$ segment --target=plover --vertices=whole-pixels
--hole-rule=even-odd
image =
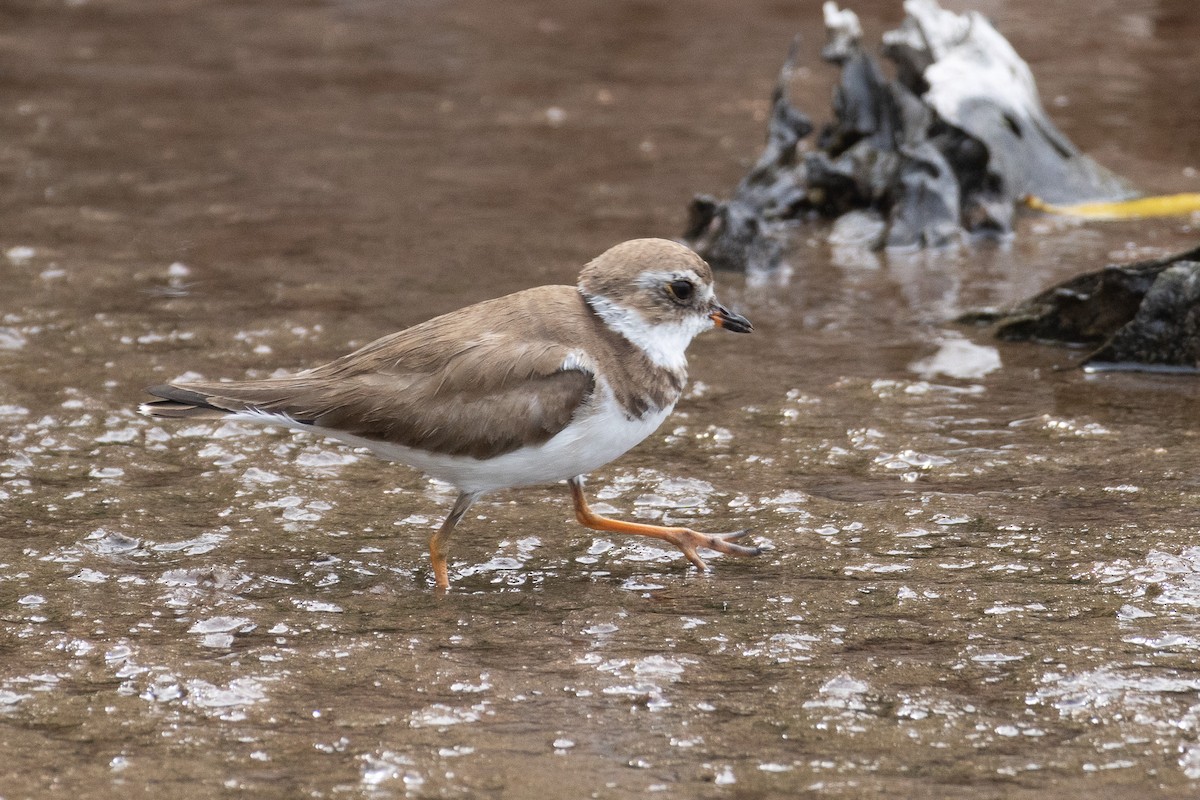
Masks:
[[[459,494],[447,518],[429,541],[430,558],[437,588],[450,586],[445,551],[450,534],[473,502],[488,491],[567,480],[577,520],[590,529],[654,537],[677,546],[697,569],[705,569],[698,547],[738,556],[757,555],[760,549],[736,543],[747,531],[720,534],[609,519],[590,510],[583,491],[583,476],[617,458],[655,431],[678,402],[686,379],[686,348],[696,335],[714,326],[735,332],[751,332],[751,322],[716,301],[711,267],[687,247],[662,239],[638,239],[616,245],[584,266],[576,286],[541,286],[463,308],[377,340],[326,365],[285,377],[231,382],[181,382],[148,388],[159,399],[141,405],[142,413],[165,418],[225,418],[287,427],[326,436],[415,468],[457,488]]]

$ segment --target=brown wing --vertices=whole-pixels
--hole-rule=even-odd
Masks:
[[[594,376],[584,368],[563,368],[572,358],[571,337],[558,329],[578,296],[571,287],[543,287],[455,312],[373,342],[358,351],[317,369],[284,378],[230,383],[185,383],[150,388],[149,392],[165,400],[147,404],[146,411],[162,416],[203,416],[251,410],[285,414],[296,421],[372,439],[449,454],[488,458],[515,450],[523,445],[544,442],[563,429],[594,389]]]

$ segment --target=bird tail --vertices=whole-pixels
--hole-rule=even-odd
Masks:
[[[234,414],[288,415],[288,408],[297,388],[293,379],[282,379],[203,384],[197,383],[164,384],[150,387],[145,391],[159,399],[143,403],[139,407],[140,413],[153,417],[183,419],[212,419]]]

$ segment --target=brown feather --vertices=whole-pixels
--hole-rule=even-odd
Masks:
[[[653,365],[640,350],[609,329],[592,313],[575,286],[543,286],[465,308],[382,338],[328,364],[291,376],[264,380],[221,383],[191,382],[155,387],[148,391],[165,399],[145,406],[151,414],[174,417],[201,416],[252,410],[283,414],[297,421],[366,438],[445,454],[490,458],[548,440],[564,428],[595,392],[596,377],[583,367],[563,369],[571,355],[586,351],[607,380],[627,415],[634,418],[676,402],[685,376]]]

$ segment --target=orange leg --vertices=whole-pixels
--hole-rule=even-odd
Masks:
[[[448,568],[444,550],[450,534],[466,512],[479,496],[478,494],[464,492],[459,495],[450,513],[438,530],[430,539],[429,547],[431,564],[435,577],[436,586],[438,590],[443,591],[449,589]]]
[[[688,528],[660,526],[616,520],[598,515],[591,510],[583,493],[582,478],[577,477],[568,480],[572,495],[577,521],[586,527],[596,530],[654,537],[670,543],[679,548],[693,565],[703,572],[708,567],[697,553],[697,548],[702,547],[726,554],[740,556],[753,556],[762,553],[761,548],[736,544],[732,541],[748,535],[749,530],[718,534],[703,534]]]

